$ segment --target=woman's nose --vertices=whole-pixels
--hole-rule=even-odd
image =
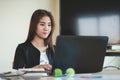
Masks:
[[[48,30],[49,28],[49,26],[47,24],[44,28],[44,30]]]

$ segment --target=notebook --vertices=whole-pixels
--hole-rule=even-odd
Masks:
[[[61,35],[57,37],[55,50],[54,63],[53,69],[59,68],[62,69],[63,73],[65,73],[66,69],[71,68],[73,68],[74,69],[76,73],[91,73],[98,72],[102,71],[103,67],[104,59],[106,51],[106,49],[108,42],[108,37],[106,36],[67,36]]]

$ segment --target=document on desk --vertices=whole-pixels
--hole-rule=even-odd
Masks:
[[[46,69],[40,68],[26,68],[24,69],[19,69],[20,72],[24,72],[24,75],[22,76],[49,76],[47,75],[51,72],[49,71],[44,70]]]
[[[24,75],[24,72],[21,72],[17,70],[13,70],[9,71],[0,73],[0,77],[11,77],[20,76]]]
[[[23,68],[25,69],[13,70],[9,71],[0,73],[0,77],[9,77],[22,76],[48,76],[49,71],[47,71],[42,68],[37,69],[29,68]]]

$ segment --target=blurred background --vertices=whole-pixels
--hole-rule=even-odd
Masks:
[[[30,19],[32,15],[33,12],[37,9],[45,9],[52,12],[53,15],[55,19],[55,30],[53,38],[54,45],[56,40],[57,35],[61,34],[64,35],[105,35],[109,36],[110,40],[109,39],[109,44],[119,44],[120,42],[120,13],[119,15],[120,8],[119,3],[114,0],[97,0],[93,2],[91,1],[93,0],[80,0],[81,2],[82,3],[78,3],[79,0],[0,0],[0,72],[5,71],[11,70],[15,52],[15,50],[18,44],[23,42],[26,40],[28,32]],[[105,59],[104,66],[116,66],[120,67],[120,60],[119,56],[106,56]],[[91,5],[92,3],[92,7]]]

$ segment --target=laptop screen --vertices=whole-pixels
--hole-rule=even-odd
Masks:
[[[108,38],[107,36],[58,36],[56,42],[55,53],[54,60],[54,64],[53,69],[58,68],[62,69],[63,73],[65,73],[65,70],[68,68],[74,68],[76,73],[87,73],[98,72],[102,70],[103,66],[104,60]]]

